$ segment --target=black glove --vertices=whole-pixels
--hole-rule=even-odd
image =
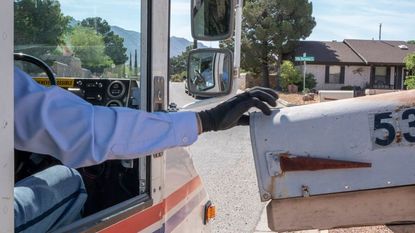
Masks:
[[[244,114],[252,107],[256,107],[262,111],[265,115],[270,115],[271,113],[270,107],[263,102],[265,102],[274,107],[277,105],[276,102],[278,96],[276,92],[268,88],[256,87],[232,98],[209,110],[202,111],[198,113],[202,127],[202,132],[225,130],[233,127],[237,125],[249,125],[249,115]]]

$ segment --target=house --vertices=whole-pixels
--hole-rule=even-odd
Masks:
[[[350,86],[364,88],[387,89],[404,89],[403,83],[407,74],[405,69],[404,58],[411,53],[415,53],[415,45],[400,41],[368,40],[355,40],[347,39],[342,42],[332,41],[333,42],[315,41],[299,41],[295,51],[295,56],[303,56],[304,52],[308,56],[314,57],[314,61],[306,63],[306,72],[314,74],[317,82],[316,90],[333,90],[340,89],[345,86]],[[296,61],[296,65],[304,69],[304,64]]]

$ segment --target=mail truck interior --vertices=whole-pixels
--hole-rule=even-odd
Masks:
[[[167,111],[168,95],[168,79],[170,23],[170,2],[143,0],[114,2],[113,4],[100,1],[74,1],[53,0],[47,1],[18,0],[14,1],[1,1],[0,6],[1,30],[2,40],[0,44],[1,51],[7,51],[0,56],[2,75],[8,77],[4,83],[13,84],[13,67],[18,67],[40,84],[46,86],[56,85],[78,96],[91,104],[113,108],[122,107],[146,111]],[[88,197],[83,209],[80,220],[56,230],[56,232],[189,232],[195,229],[200,232],[210,232],[209,222],[214,216],[214,208],[209,198],[187,150],[182,147],[130,160],[112,160],[91,166],[78,168],[87,189]],[[56,164],[62,163],[51,155],[36,154],[29,151],[12,150],[4,153],[10,155],[1,157],[2,164],[14,164],[14,168],[3,170],[1,183],[2,197],[1,232],[13,232],[13,188],[12,184]],[[189,18],[188,23],[201,30],[197,35],[207,40],[217,40],[232,36],[235,5],[233,1],[189,1],[189,10],[198,17],[197,21]],[[232,73],[232,53],[226,50],[212,50],[207,55],[211,57],[210,65],[217,68],[212,78],[219,80],[218,75],[223,73],[225,55],[228,60],[227,72]],[[5,91],[1,99],[8,101],[1,116],[13,126],[13,93]],[[231,79],[228,79],[227,88],[219,90],[216,85],[211,86],[216,90],[211,97],[228,95],[231,91]],[[12,147],[13,132],[2,131],[1,140]],[[128,21],[129,28],[117,27],[116,22]],[[221,21],[211,21],[211,14],[216,14]],[[200,56],[207,51],[196,52],[194,56]],[[4,85],[2,89],[12,90],[11,86]]]

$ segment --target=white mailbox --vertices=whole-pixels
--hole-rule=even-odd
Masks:
[[[287,230],[298,230],[310,228],[325,229],[342,226],[380,224],[401,221],[415,221],[415,160],[415,91],[410,91],[349,99],[317,104],[286,108],[274,111],[271,117],[255,112],[251,118],[251,137],[261,199],[265,201],[272,200],[268,207],[268,218],[271,229],[278,231]],[[374,209],[379,211],[383,204],[382,215],[367,214]],[[405,196],[401,192],[412,193]]]

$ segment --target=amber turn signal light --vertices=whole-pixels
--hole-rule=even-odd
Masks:
[[[209,222],[216,217],[216,207],[211,203],[213,202],[209,201],[205,204],[204,213],[204,223],[205,225]]]

